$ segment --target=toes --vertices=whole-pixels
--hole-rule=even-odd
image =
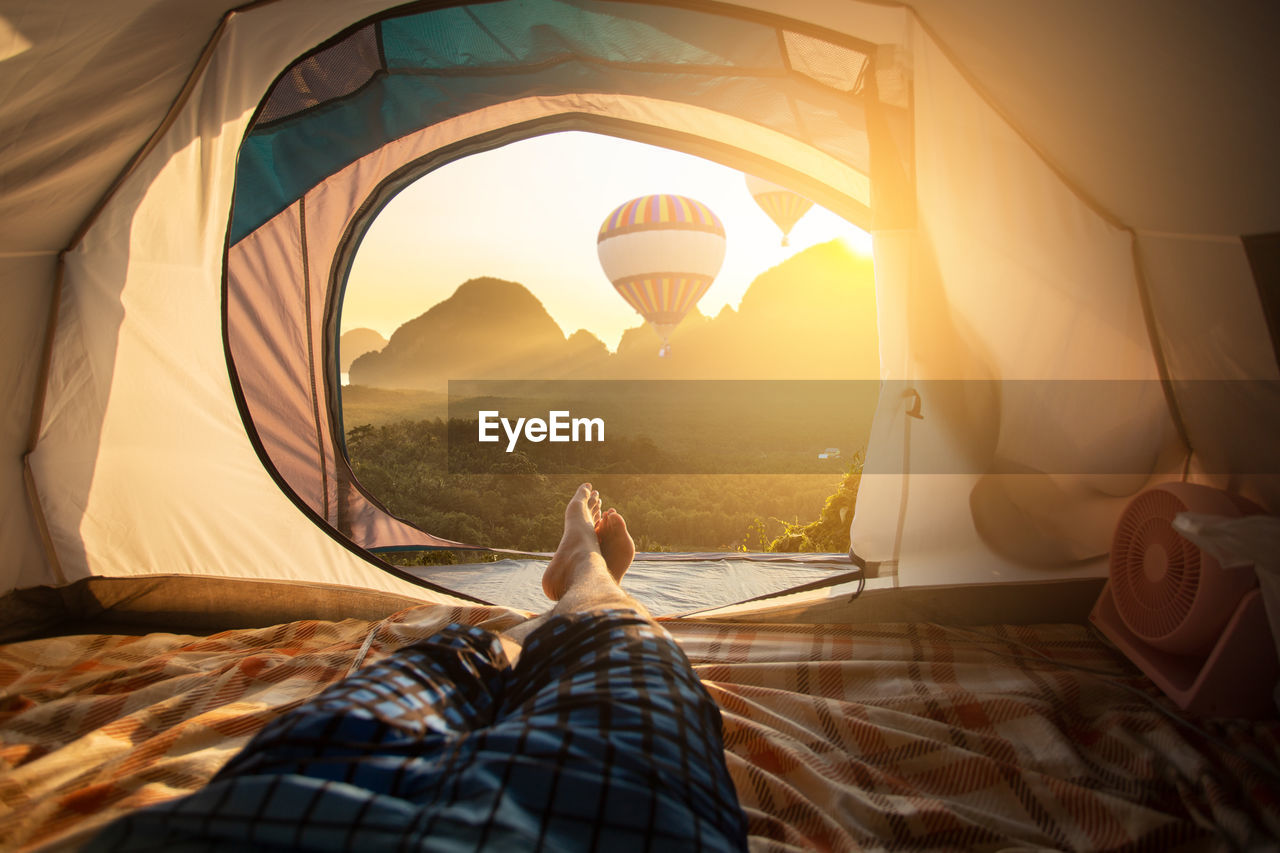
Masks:
[[[577,502],[582,501],[581,507],[585,510],[587,519],[592,526],[599,533],[603,516],[599,491],[593,489],[590,483],[583,483],[578,488],[573,498],[566,509],[566,521],[576,516],[579,511]]]
[[[566,507],[566,522],[577,517],[579,512],[585,510],[588,520],[594,525],[599,517],[599,493],[592,488],[590,483],[583,483],[578,488]]]
[[[627,529],[622,516],[615,509],[611,508],[603,515],[597,532],[599,537],[612,541],[624,538],[627,534]]]

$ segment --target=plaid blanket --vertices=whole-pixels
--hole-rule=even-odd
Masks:
[[[1195,729],[1179,724],[1152,684],[1084,626],[991,627],[976,631],[921,624],[858,626],[773,626],[673,620],[667,623],[722,710],[727,761],[755,850],[939,850],[1056,849],[1065,850],[1280,849],[1280,781],[1272,774],[1280,761],[1280,722],[1198,721]],[[338,679],[456,621],[501,631],[522,617],[502,608],[423,606],[377,621],[301,622],[203,637],[157,634],[140,637],[93,635],[48,639],[0,646],[0,848],[72,847],[119,814],[198,789],[266,723]]]

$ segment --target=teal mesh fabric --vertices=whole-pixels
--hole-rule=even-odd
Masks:
[[[613,3],[568,3],[561,0],[534,0],[530,2],[487,4],[441,10],[384,21],[381,26],[385,58],[389,69],[488,69],[540,64],[577,57],[604,63],[695,65],[782,70],[784,66],[777,34],[773,28],[676,8]]]
[[[771,25],[681,8],[588,0],[506,0],[384,18],[375,24],[383,67],[360,87],[278,120],[258,123],[247,136],[238,161],[230,242],[239,241],[335,172],[392,140],[454,116],[527,96],[601,92],[644,96],[705,106],[799,138],[865,171],[865,144],[860,93],[831,88],[789,68],[780,31]],[[327,56],[322,50],[306,61],[313,64]]]

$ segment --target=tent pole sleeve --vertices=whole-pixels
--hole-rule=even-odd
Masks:
[[[57,261],[41,357],[40,369],[36,381],[24,458],[34,451],[38,442],[43,420],[43,415],[57,323],[60,312],[66,265],[64,252],[60,252]]]
[[[63,586],[68,583],[66,575],[60,564],[43,511],[29,459],[29,454],[23,456],[23,476],[29,503],[44,549],[48,565],[54,576],[56,585]]]
[[[58,585],[65,585],[67,580],[57,555],[43,510],[30,461],[30,457],[38,443],[41,430],[57,323],[59,317],[66,269],[65,251],[58,254],[39,371],[36,380],[26,447],[23,457],[23,478],[29,505],[45,554],[47,564]]]
[[[1195,452],[1186,427],[1168,368],[1163,346],[1151,299],[1150,290],[1143,263],[1138,235],[1131,229],[1126,229],[1130,236],[1134,275],[1143,316],[1166,403],[1172,420],[1187,454],[1182,473],[1183,481],[1189,476],[1190,464]]]

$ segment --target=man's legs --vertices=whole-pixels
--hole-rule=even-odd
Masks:
[[[584,483],[566,507],[564,536],[544,575],[544,590],[556,603],[550,612],[511,632],[524,649],[514,669],[493,634],[458,624],[356,673],[268,725],[204,790],[125,817],[94,838],[90,850],[251,850],[255,845],[314,850],[443,849],[596,849],[745,850],[745,823],[724,763],[719,712],[671,637],[618,584],[635,552],[621,516],[599,510],[599,496]]]
[[[634,546],[622,517],[612,510],[601,514],[598,494],[584,483],[566,506],[564,536],[543,577],[544,592],[557,603],[549,613],[511,631],[503,639],[524,647],[507,683],[495,725],[475,735],[477,772],[504,774],[504,794],[494,813],[494,825],[517,823],[519,818],[501,818],[501,813],[536,816],[531,828],[540,846],[594,849],[732,850],[745,848],[745,822],[724,762],[720,714],[676,643],[619,584],[634,555]]]

